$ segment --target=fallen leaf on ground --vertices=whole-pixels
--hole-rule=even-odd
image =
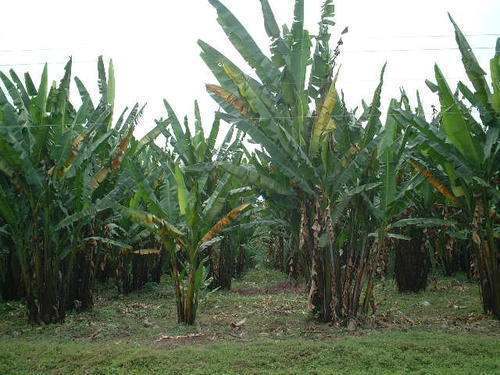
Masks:
[[[230,324],[231,328],[236,329],[240,329],[246,322],[246,318],[243,319],[237,322],[233,322]]]
[[[163,341],[172,340],[189,339],[196,338],[204,336],[204,334],[202,333],[197,333],[195,334],[184,335],[174,336],[166,335],[162,336],[155,341],[155,342],[159,342]]]

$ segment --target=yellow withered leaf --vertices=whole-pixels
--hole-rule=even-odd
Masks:
[[[213,239],[227,226],[238,217],[244,210],[251,205],[247,203],[236,208],[231,211],[224,217],[215,224],[205,235],[202,239],[202,243],[207,242]]]
[[[337,74],[332,82],[328,91],[318,112],[318,115],[314,125],[311,137],[310,150],[311,155],[316,155],[319,149],[320,138],[328,128],[334,129],[336,123],[330,124],[332,114],[335,108],[337,101],[337,92],[335,87],[338,75],[338,71]]]
[[[95,175],[91,181],[91,188],[94,190],[104,181],[112,170],[115,171],[119,169],[120,167],[133,134],[133,128],[131,128],[128,133],[126,137],[122,139],[118,147],[114,157],[111,162],[111,166],[104,167]]]
[[[110,171],[110,168],[108,167],[104,167],[93,177],[90,184],[91,184],[91,188],[94,190],[105,180]]]
[[[134,251],[134,254],[143,256],[154,255],[160,255],[161,251],[158,249],[151,248],[149,249],[142,249]]]
[[[431,171],[427,169],[419,163],[414,160],[410,160],[412,165],[420,174],[424,176],[431,185],[439,192],[444,196],[449,199],[455,203],[459,202],[457,198],[446,186],[446,185],[433,175]]]
[[[236,96],[227,90],[219,86],[211,84],[206,84],[206,88],[208,92],[213,94],[220,98],[225,102],[229,104],[244,116],[246,117],[250,112],[250,110],[245,102],[240,98]]]
[[[121,141],[119,145],[115,156],[113,160],[112,161],[112,169],[117,171],[120,167],[124,157],[133,133],[133,129],[132,127],[129,131],[129,132],[125,138]]]
[[[74,140],[72,144],[70,152],[67,159],[63,165],[58,171],[57,174],[59,177],[63,177],[70,169],[77,157],[83,142],[87,138],[88,133],[80,133]],[[54,169],[49,170],[49,175],[53,175]]]

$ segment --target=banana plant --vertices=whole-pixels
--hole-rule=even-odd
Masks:
[[[360,179],[375,158],[376,135],[381,129],[379,109],[382,81],[376,90],[371,104],[364,107],[364,113],[358,118],[348,110],[336,87],[335,62],[342,40],[333,51],[330,44],[334,13],[333,1],[327,0],[323,3],[319,31],[314,37],[304,27],[304,0],[295,0],[293,25],[279,28],[269,2],[261,0],[265,31],[270,39],[270,57],[265,54],[240,22],[219,0],[208,0],[217,12],[219,23],[230,41],[256,75],[250,76],[220,52],[200,39],[201,56],[217,80],[219,85],[207,84],[207,91],[224,110],[224,118],[246,134],[259,148],[254,151],[257,163],[239,168],[232,167],[232,172],[245,179],[241,181],[267,190],[268,195],[290,203],[292,214],[283,216],[298,218],[293,224],[296,235],[296,253],[305,259],[310,288],[309,304],[312,314],[321,321],[344,321],[356,315],[359,298],[358,291],[363,288],[365,278],[360,276],[355,288],[344,274],[349,257],[343,256],[338,248],[335,227],[339,217],[348,207],[353,197],[373,188],[373,181]],[[360,257],[354,251],[351,255],[357,262]],[[368,256],[369,249],[362,256]]]
[[[192,136],[187,119],[181,124],[170,105],[165,101],[168,116],[167,120],[158,120],[169,125],[162,131],[167,139],[167,149],[162,152],[161,168],[167,169],[168,173],[164,173],[161,188],[156,192],[149,186],[140,169],[134,171],[138,188],[134,207],[122,207],[123,212],[137,222],[143,225],[160,239],[170,255],[171,273],[176,295],[178,322],[191,325],[195,322],[200,293],[210,284],[207,268],[208,249],[223,238],[223,231],[252,205],[249,201],[227,211],[227,185],[231,176],[225,173],[216,180],[210,172],[216,159],[228,154],[240,141],[238,137],[234,142],[230,143],[231,135],[227,136],[218,152],[214,154],[214,146],[217,137],[220,121],[217,114],[209,136],[205,138],[197,105],[196,110],[195,132]]]
[[[95,226],[95,217],[104,213],[120,196],[130,183],[130,179],[107,185],[113,179],[120,174],[121,163],[128,150],[134,127],[140,115],[140,111],[124,112],[116,127],[112,127],[112,104],[114,96],[114,77],[111,63],[106,77],[103,59],[99,58],[98,67],[101,96],[99,104],[95,107],[83,83],[75,78],[82,100],[81,106],[75,109],[70,100],[71,74],[72,64],[70,59],[66,66],[62,80],[49,86],[47,65],[43,71],[39,86],[35,87],[30,75],[26,72],[24,83],[12,69],[9,77],[0,71],[0,78],[6,90],[0,90],[0,216],[6,225],[5,230],[13,244],[20,267],[29,320],[34,323],[48,323],[62,321],[72,298],[83,300],[82,294],[86,294],[91,305],[92,269],[87,268],[84,277],[91,281],[82,289],[73,283],[73,275],[83,263],[76,259],[81,252],[86,259],[86,264],[91,266],[92,260],[87,251],[92,252],[95,244],[87,238],[92,236]]]
[[[268,239],[269,245],[273,250],[269,255],[278,260],[280,270],[287,273],[297,281],[307,277],[309,273],[308,260],[298,249],[298,235],[300,224],[299,202],[292,188],[286,185],[286,180],[276,167],[270,163],[269,158],[258,151],[251,154],[247,151],[245,160],[249,162],[238,165],[231,163],[222,163],[220,167],[232,174],[242,183],[252,187],[256,195],[264,198],[264,209],[261,213],[261,218],[269,227],[270,238]],[[274,243],[279,244],[274,247]]]
[[[242,275],[246,265],[246,245],[251,242],[254,231],[259,222],[256,218],[256,210],[249,210],[242,215],[239,219],[238,224],[231,226],[230,231],[224,233],[222,240],[212,246],[208,249],[209,257],[211,284],[211,288],[230,290],[233,277]],[[220,196],[224,198],[223,211],[227,211],[241,204],[246,201],[255,201],[255,191],[249,186],[242,186],[238,178],[226,172],[223,169],[219,168],[214,171],[218,175],[222,174],[229,180]],[[236,161],[225,161],[225,163],[243,164],[245,161],[238,157]]]
[[[441,106],[441,110],[435,120],[429,123],[420,117],[403,110],[398,116],[401,123],[412,124],[419,132],[424,142],[412,155],[414,166],[446,200],[448,204],[459,208],[463,214],[462,222],[468,224],[463,228],[468,234],[474,250],[476,265],[478,269],[484,311],[500,318],[500,265],[498,261],[500,230],[497,217],[500,196],[498,188],[500,157],[500,39],[497,40],[495,56],[490,61],[492,85],[488,85],[485,71],[481,68],[464,35],[450,16],[451,21],[454,27],[456,40],[461,53],[466,74],[473,88],[460,81],[455,94],[450,88],[440,68],[435,65],[435,75],[436,83],[428,82],[429,89],[438,94]],[[472,110],[477,110],[479,116],[473,115]]]
[[[113,277],[119,292],[127,294],[133,291],[141,289],[149,282],[160,282],[163,268],[167,262],[165,250],[162,245],[160,240],[141,225],[115,211],[102,224],[104,233],[98,238],[101,248],[97,255],[98,280],[104,282]],[[131,152],[123,162],[124,172],[122,178],[135,178],[134,170],[141,170],[141,176],[154,191],[158,193],[164,178],[164,174],[169,172],[157,167],[162,161],[162,153],[158,151],[156,144],[148,142],[140,142],[143,146],[137,147],[133,141],[131,148],[140,152]],[[128,193],[124,194],[121,203],[126,206],[136,209],[142,197],[135,184]],[[165,124],[161,123],[142,140],[153,139],[160,133]]]

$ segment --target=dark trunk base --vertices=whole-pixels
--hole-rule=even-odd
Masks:
[[[235,266],[235,261],[232,248],[233,244],[230,238],[225,238],[220,242],[220,246],[213,247],[210,252],[211,277],[214,278],[209,288],[215,289],[217,288],[230,291],[232,283],[233,273]]]
[[[115,274],[116,268],[116,260],[114,261],[106,254],[99,254],[101,252],[99,251],[96,257],[96,272],[95,277],[97,282],[102,283],[107,283],[111,279],[112,279]]]
[[[35,324],[45,324],[60,323],[64,321],[66,313],[63,299],[59,298],[55,296],[51,296],[52,303],[48,301],[44,301],[44,303],[40,303],[41,301],[33,299],[32,297],[26,297],[26,303],[28,314],[28,319],[30,323]]]
[[[132,286],[133,290],[139,290],[143,288],[146,284],[150,282],[154,282],[159,283],[161,276],[161,266],[162,262],[161,260],[161,256],[155,255],[134,255],[132,263]]]
[[[497,249],[500,245],[500,241],[492,241],[493,249],[490,246],[486,241],[482,241],[480,249],[481,253],[480,254],[479,280],[481,288],[481,293],[484,313],[491,314],[496,318],[500,320],[500,254]],[[484,265],[489,264],[488,268]]]
[[[460,272],[464,272],[470,279],[473,275],[471,273],[472,250],[469,243],[466,241],[461,241],[448,237],[444,239],[435,241],[435,256],[442,269],[445,276],[453,276]]]
[[[246,252],[244,246],[240,245],[239,246],[239,252],[236,260],[235,269],[235,277],[238,278],[242,277],[245,271],[246,271],[247,263],[247,257]]]
[[[5,273],[2,284],[0,286],[0,300],[9,301],[13,301],[20,300],[25,295],[21,277],[21,270],[16,256],[10,251],[6,258],[4,263]]]
[[[428,282],[428,276],[431,264],[429,255],[425,243],[422,232],[416,231],[411,233],[412,239],[409,241],[398,241],[395,253],[395,279],[399,292],[417,292],[425,290]]]
[[[64,287],[65,283],[62,276],[63,272],[61,267],[53,263],[44,267],[46,271],[38,273],[34,272],[30,274],[30,279],[25,280],[25,286],[26,294],[25,298],[29,322],[33,324],[44,324],[59,323],[64,321],[66,313],[66,290]]]
[[[126,294],[143,289],[146,284],[150,282],[154,282],[159,283],[163,272],[164,255],[162,251],[161,255],[154,254],[144,255],[133,254],[123,255],[117,268],[116,273],[116,282],[120,292]]]
[[[81,250],[75,255],[74,266],[71,275],[71,279],[68,293],[67,304],[67,309],[74,309],[78,311],[84,311],[94,308],[95,271],[95,264],[94,266],[95,253],[94,249],[87,248]]]

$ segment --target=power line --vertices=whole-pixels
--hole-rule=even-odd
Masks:
[[[380,53],[394,52],[398,53],[421,52],[434,52],[447,51],[460,50],[456,47],[445,47],[443,48],[424,48],[402,49],[371,49],[349,50],[344,50],[340,53]],[[66,64],[68,61],[58,61],[54,62],[38,62],[22,63],[0,64],[0,67],[29,66],[34,65],[55,64]],[[73,63],[79,64],[95,63],[96,60],[73,60]],[[472,47],[471,50],[490,50],[488,51],[494,50],[494,47],[489,47],[480,46],[476,47]]]
[[[52,51],[74,51],[74,50],[83,47],[62,47],[58,48],[50,48],[28,49],[6,49],[0,50],[0,53],[16,53],[29,52]],[[427,51],[446,50],[456,50],[460,48],[454,47],[444,48],[427,48],[405,49],[390,49],[388,50],[376,49],[350,50],[352,51],[346,50],[342,52],[356,52],[360,51],[367,52],[390,51],[404,52],[411,51],[419,51],[423,50]],[[478,36],[480,35],[485,36],[500,36],[500,34],[470,34],[469,36],[475,35]],[[494,47],[472,47],[472,49],[494,49]],[[412,37],[416,38],[420,37],[418,35],[408,36],[408,38]],[[377,39],[380,37],[366,37],[369,38]],[[403,38],[406,36],[399,36],[396,38]],[[118,49],[114,46],[109,49]],[[97,50],[102,50],[102,48],[97,48]],[[441,37],[437,35],[433,37]],[[451,35],[450,38],[454,38]],[[89,48],[88,46],[83,48]]]
[[[108,124],[98,124],[94,123],[82,124],[65,123],[63,124],[51,124],[29,125],[6,125],[0,126],[0,131],[4,129],[17,129],[53,127],[58,127],[63,126],[68,127],[77,125],[80,126],[108,126]],[[240,119],[236,119],[233,121],[239,122],[245,120],[259,120],[263,121],[270,120],[292,120],[301,118],[303,117],[295,116],[275,116],[271,117],[245,117]],[[354,119],[359,120],[361,119],[353,114],[343,114],[341,115],[332,115],[333,119],[337,118],[344,119]],[[316,115],[309,115],[302,118],[306,119],[314,119],[320,116]],[[396,117],[401,115],[388,113],[383,116],[380,117]],[[447,114],[463,114],[463,112],[458,112],[455,111],[451,112],[444,112]],[[436,114],[444,113],[440,112]]]
[[[459,47],[445,47],[441,48],[423,48],[401,49],[389,49],[385,50],[381,49],[372,49],[350,50],[344,50],[340,53],[366,53],[389,52],[431,52],[446,51],[459,50]],[[471,50],[495,50],[495,47],[486,47],[480,46],[482,47],[472,47]]]
[[[16,49],[4,49],[0,50],[0,53],[17,53],[32,52],[53,51],[65,51],[78,49],[83,48],[90,48],[89,44],[84,46],[80,45],[81,46],[63,47],[50,47],[44,48]]]
[[[454,33],[448,34],[422,34],[380,35],[363,36],[362,39],[396,39],[419,38],[433,39],[446,38],[454,38]],[[0,50],[0,53],[27,52],[50,51],[73,50],[79,48],[92,48],[90,43],[82,45],[67,47],[53,47],[17,49],[4,49]],[[500,36],[500,33],[486,33],[481,32],[477,33],[465,33],[464,36],[469,37],[495,37]],[[114,50],[118,46],[113,46]],[[122,48],[128,48],[126,47],[119,47]]]
[[[432,39],[447,38],[454,38],[455,36],[452,32],[452,34],[425,34],[417,35],[419,34],[398,35],[394,35],[386,36],[382,35],[374,36],[367,36],[362,39],[391,39],[424,38]],[[463,34],[464,36],[469,37],[493,37],[500,36],[500,33],[471,33],[469,34]]]
[[[43,65],[47,64],[48,65],[63,65],[68,63],[68,60],[64,61],[44,62],[19,63],[5,64],[0,64],[0,67],[7,67],[22,66]],[[96,63],[96,60],[72,60],[73,65],[74,64],[79,64]]]
[[[350,80],[348,79],[344,80],[342,76],[339,76],[338,81],[341,83],[348,83],[371,82],[379,82],[381,78],[372,78],[358,79]],[[427,77],[390,77],[391,80],[398,81],[420,81],[425,84],[425,80],[426,80],[430,79]],[[454,76],[446,77],[447,80],[458,80],[466,78],[466,77],[465,73],[464,76]],[[386,76],[384,76],[384,80],[386,84],[388,80]]]

